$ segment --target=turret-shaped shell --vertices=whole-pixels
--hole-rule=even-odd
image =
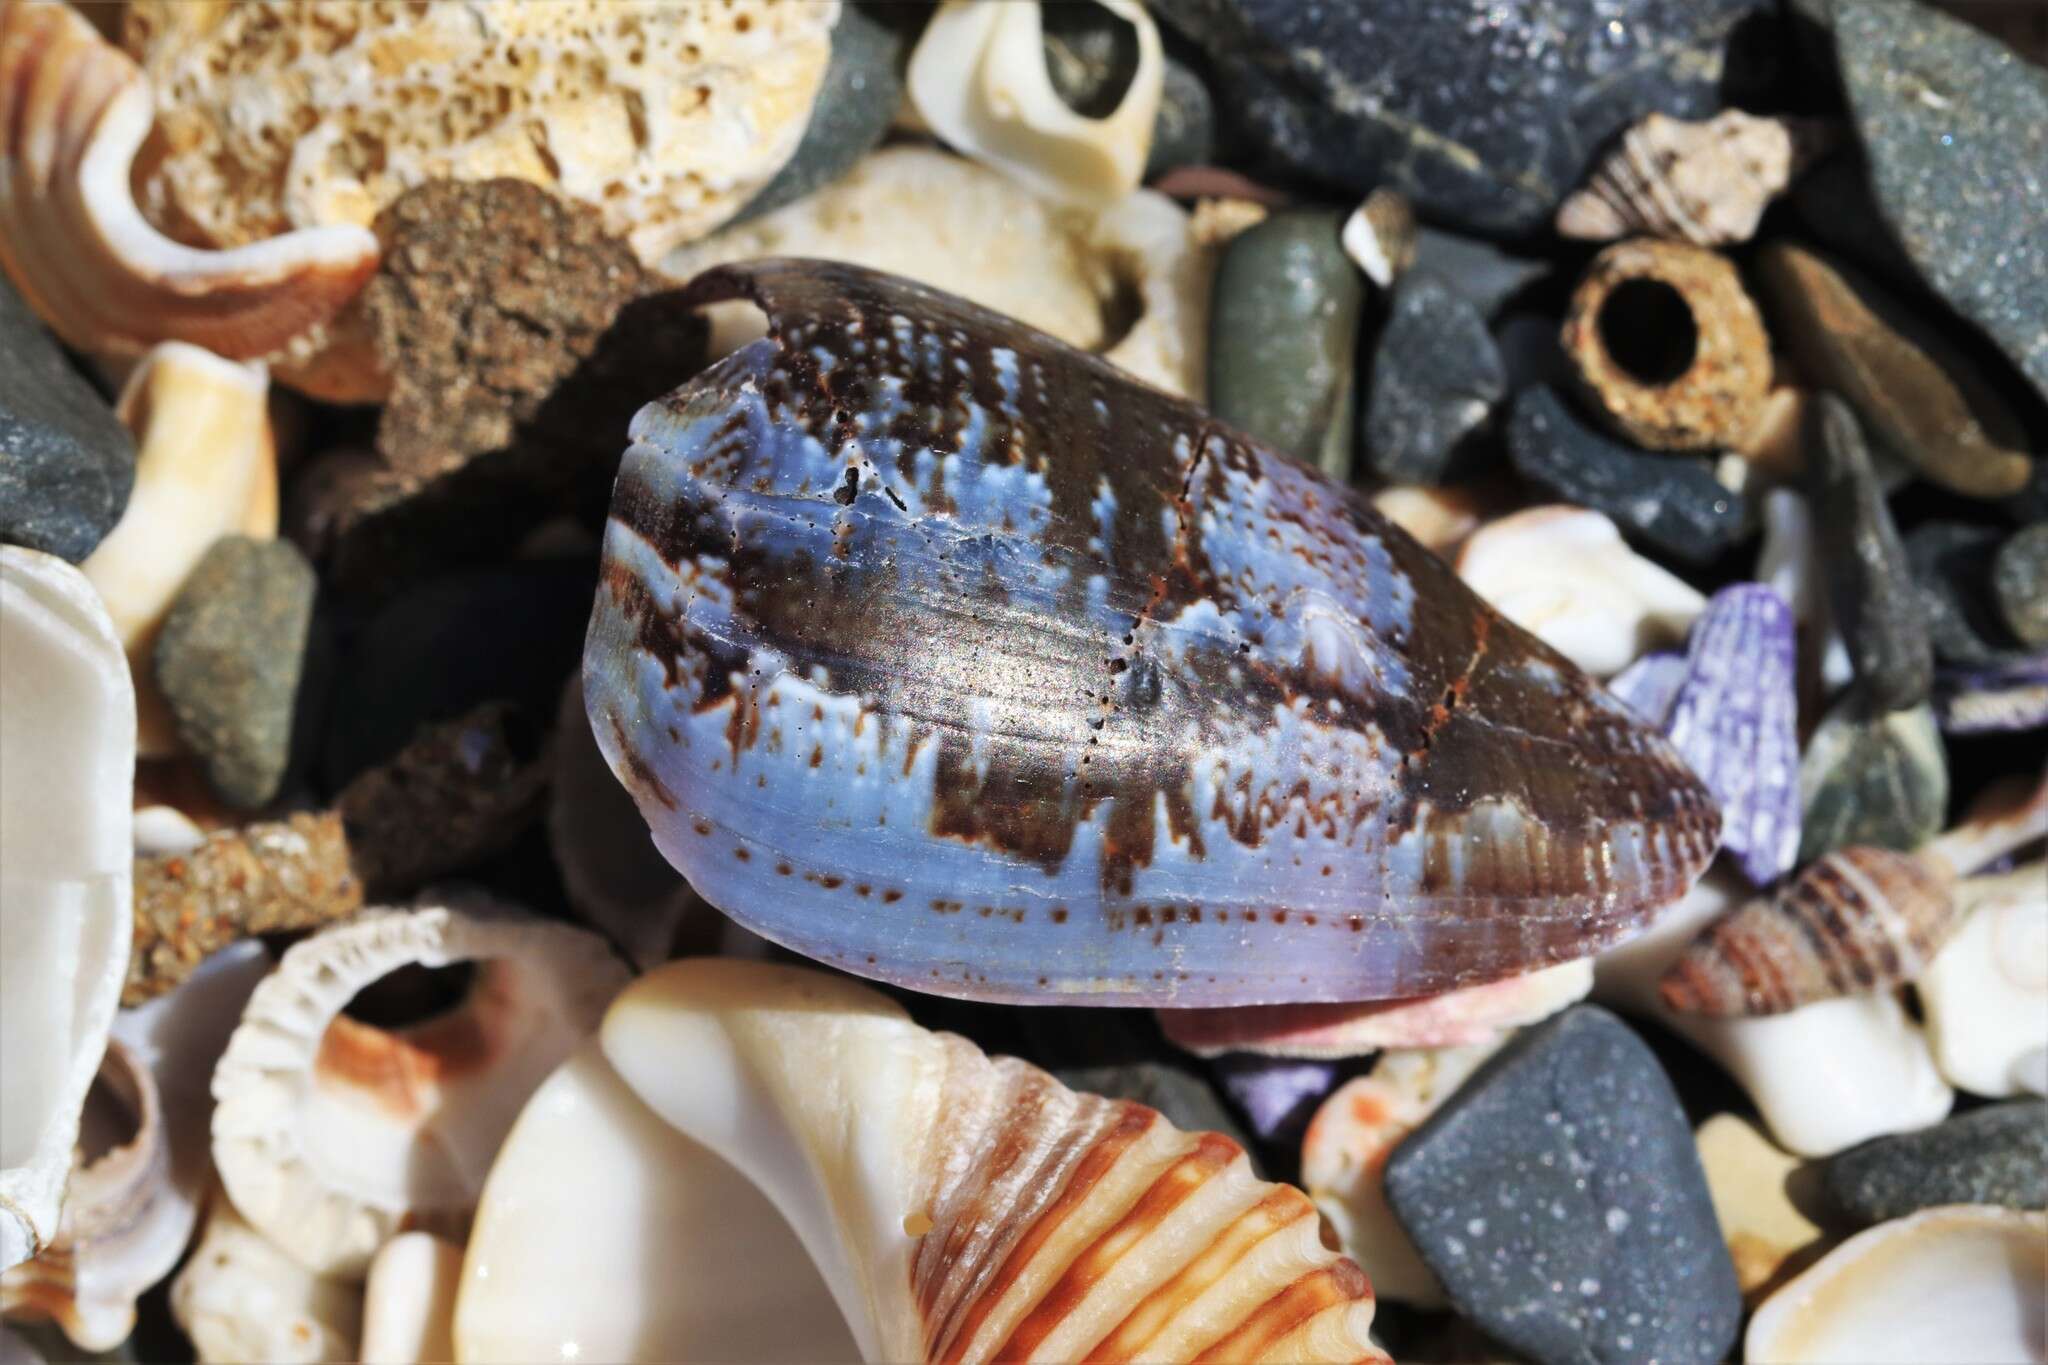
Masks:
[[[685,960],[657,970],[628,990],[608,1014],[602,1034],[605,1055],[643,1102],[753,1178],[782,1212],[819,1266],[868,1361],[1384,1360],[1367,1336],[1374,1303],[1365,1275],[1322,1243],[1316,1211],[1300,1191],[1258,1180],[1238,1144],[1217,1134],[1183,1134],[1146,1106],[1072,1092],[1044,1072],[1012,1058],[989,1059],[965,1039],[922,1031],[881,995],[848,981],[807,971],[724,960]]]
[[[1618,145],[1592,173],[1585,187],[1565,200],[1554,219],[1560,235],[1603,241],[1638,233],[1710,246],[1740,243],[1751,238],[1766,207],[1832,140],[1832,129],[1811,120],[1759,117],[1731,108],[1704,122],[1689,122],[1653,111],[1627,130]]]
[[[910,282],[826,262],[768,261],[707,271],[689,299],[754,298],[772,330],[637,416],[617,486],[583,672],[592,730],[667,855],[706,899],[769,938],[862,975],[978,998],[1213,1005],[1425,995],[1576,958],[1640,926],[1695,878],[1719,838],[1714,803],[1665,742],[1554,652],[1501,618],[1357,495],[1175,400],[1014,322]]]

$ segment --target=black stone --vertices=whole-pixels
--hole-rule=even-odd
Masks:
[[[1251,163],[1311,178],[1360,196],[1384,184],[1402,191],[1430,218],[1484,233],[1516,234],[1541,227],[1613,136],[1651,110],[1697,119],[1717,110],[1728,38],[1743,18],[1772,8],[1758,0],[1476,0],[1357,0],[1353,3],[1306,4],[1298,0],[1157,0],[1154,12],[1203,49],[1211,64],[1221,113],[1244,143]]]
[[[1806,442],[1812,453],[1816,523],[1826,563],[1830,605],[1845,637],[1861,691],[1871,704],[1884,710],[1901,710],[1919,705],[1932,694],[1933,650],[1926,611],[1873,466],[1861,426],[1849,406],[1833,394],[1821,394],[1816,401],[1818,438]]]
[[[1822,1184],[1828,1200],[1847,1218],[1859,1224],[1872,1224],[1902,1217],[1922,1209],[1954,1204],[1989,1204],[2027,1211],[2048,1206],[2048,1100],[2030,1099],[1986,1106],[1922,1130],[1877,1139],[1834,1157],[1824,1167]]]
[[[1505,367],[1481,311],[1433,272],[1411,269],[1395,285],[1390,315],[1379,336],[1372,360],[1370,391],[1359,427],[1359,449],[1366,462],[1386,479],[1398,483],[1440,484],[1467,476],[1478,462],[1479,437],[1506,391]]]
[[[2019,661],[2028,656],[2002,618],[1993,591],[1993,571],[2003,534],[1997,527],[1953,521],[1928,521],[1916,527],[1904,539],[1909,565],[1918,585],[1936,653],[1945,663],[1979,669],[1996,667]]]
[[[1718,1362],[1728,1357],[1743,1310],[1739,1288],[1708,1193],[1689,1122],[1667,1077],[1645,1044],[1618,1019],[1599,1007],[1578,1006],[1519,1035],[1392,1152],[1384,1175],[1389,1204],[1458,1311],[1508,1348],[1538,1362]]]
[[[1999,550],[1993,568],[1993,586],[2005,624],[2022,643],[2031,647],[2048,646],[2048,520],[2023,529],[2011,536]]]
[[[1721,484],[1703,460],[1675,454],[1649,454],[1616,441],[1581,421],[1555,389],[1542,384],[1525,390],[1516,398],[1506,437],[1509,455],[1517,473],[1552,497],[1605,513],[1633,539],[1684,563],[1705,566],[1750,535],[1755,527],[1745,498]]]
[[[133,488],[136,456],[133,440],[101,397],[73,368],[33,312],[4,277],[0,277],[0,542],[47,552],[74,563],[86,558],[120,518]]]

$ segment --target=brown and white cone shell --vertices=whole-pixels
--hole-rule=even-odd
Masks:
[[[1921,858],[1877,847],[1853,846],[1825,855],[1779,891],[1750,901],[1710,925],[1674,962],[1659,985],[1663,999],[1674,1010],[1717,1017],[1782,1013],[1817,1001],[1887,989],[1915,978],[1954,928],[1953,879]]]
[[[1385,1360],[1367,1335],[1375,1300],[1364,1272],[1323,1243],[1317,1211],[1300,1190],[1259,1180],[1239,1145],[1222,1135],[1183,1133],[1147,1106],[1075,1092],[1016,1058],[989,1058],[963,1039],[920,1029],[879,993],[824,973],[719,958],[672,962],[628,988],[608,1015],[602,1034],[606,1057],[654,1112],[733,1163],[758,1184],[799,1232],[869,1361],[1168,1360]]]
[[[1654,111],[1627,130],[1617,146],[1591,174],[1585,187],[1567,198],[1556,213],[1555,226],[1562,236],[1587,240],[1608,240],[1639,233],[1706,246],[1730,245],[1750,239],[1765,209],[1834,139],[1830,126],[1813,120],[1755,116],[1732,108],[1702,122],[1684,121]]]

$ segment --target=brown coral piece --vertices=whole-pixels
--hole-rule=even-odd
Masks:
[[[1616,244],[1597,255],[1574,293],[1560,339],[1603,417],[1623,436],[1651,450],[1694,450],[1741,444],[1756,427],[1773,374],[1769,342],[1757,309],[1731,262],[1711,251],[1690,245],[1644,238]]]

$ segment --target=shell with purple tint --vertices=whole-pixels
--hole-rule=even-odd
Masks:
[[[1578,957],[1639,927],[1694,880],[1717,844],[1716,806],[1668,745],[1554,652],[1501,618],[1361,498],[1178,401],[1020,324],[934,290],[847,265],[784,260],[723,267],[697,278],[688,300],[752,299],[771,331],[637,415],[615,492],[583,674],[592,730],[668,856],[705,898],[762,935],[849,971],[927,990],[993,1000],[1206,1005],[1424,995]]]

